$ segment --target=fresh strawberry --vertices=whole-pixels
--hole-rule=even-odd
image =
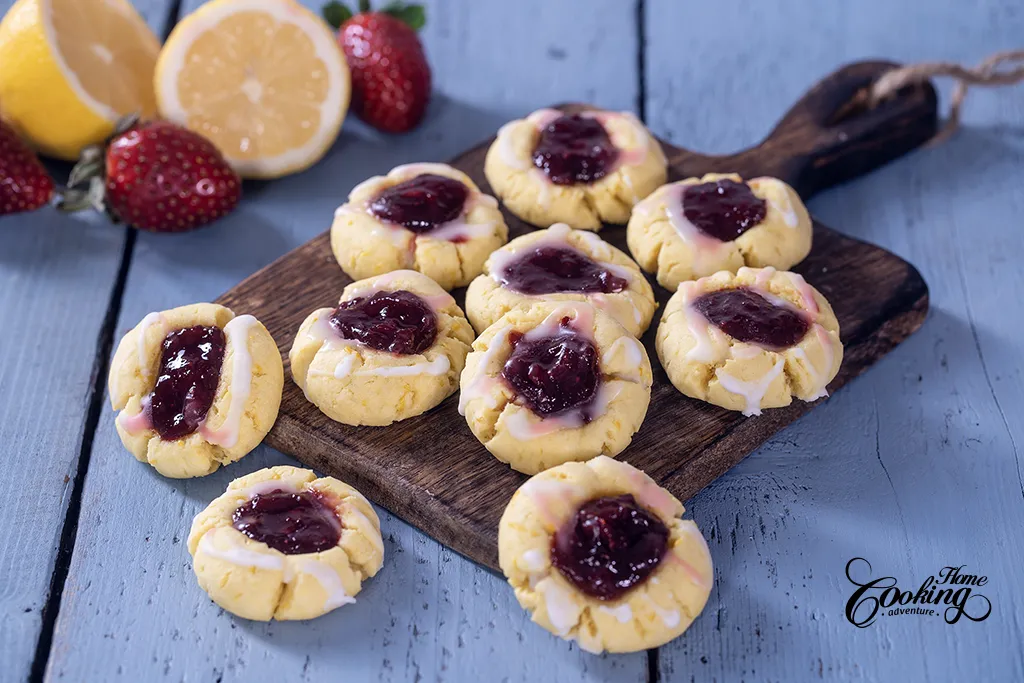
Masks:
[[[86,149],[70,175],[69,187],[58,207],[71,212],[89,206],[105,212],[116,222],[124,222],[134,227],[155,232],[184,232],[203,226],[230,213],[238,203],[241,195],[241,179],[210,141],[196,133],[166,121],[138,123],[133,116],[121,123],[106,145]]]
[[[0,122],[0,215],[4,215],[35,210],[47,204],[51,199],[54,189],[54,183],[33,151],[7,124]]]
[[[370,11],[368,0],[360,0],[360,13],[354,15],[337,1],[324,6],[324,16],[331,25],[339,29],[338,40],[346,56],[352,75],[352,110],[367,123],[385,132],[398,133],[409,131],[422,121],[430,98],[431,88],[431,72],[421,43],[416,32],[424,23],[424,9],[418,5],[391,4],[380,11]]]

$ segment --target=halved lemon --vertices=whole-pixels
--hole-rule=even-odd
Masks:
[[[112,132],[117,119],[122,115],[136,112],[145,117],[154,116],[156,109],[152,80],[160,45],[157,38],[127,0],[17,0],[0,23],[0,111],[7,120],[44,153],[70,160],[77,158],[82,147],[101,141]]]
[[[170,35],[159,58],[154,79],[160,114],[209,138],[243,177],[274,178],[301,170],[318,161],[334,142],[349,104],[350,81],[347,63],[332,31],[319,17],[292,0],[214,0],[181,21]]]

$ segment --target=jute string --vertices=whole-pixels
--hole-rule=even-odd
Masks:
[[[929,144],[935,144],[945,140],[956,131],[959,125],[962,106],[970,86],[1005,86],[1024,82],[1024,50],[1011,50],[994,54],[973,68],[950,62],[927,62],[905,66],[886,73],[862,94],[868,106],[873,107],[905,86],[922,82],[934,77],[950,77],[957,80],[952,96],[949,116],[946,123]]]

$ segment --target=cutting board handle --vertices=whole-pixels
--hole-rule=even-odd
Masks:
[[[901,65],[884,61],[864,61],[846,65],[820,81],[795,104],[760,145],[734,155],[716,158],[713,165],[724,171],[731,167],[759,169],[760,174],[778,177],[791,184],[805,200],[820,191],[867,173],[922,145],[936,135],[938,124],[938,109],[936,92],[929,82],[925,82],[905,88],[895,95],[869,108],[858,96],[884,73]]]

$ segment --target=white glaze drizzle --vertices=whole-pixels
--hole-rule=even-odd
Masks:
[[[782,203],[778,203],[770,199],[766,199],[769,205],[781,214],[784,222],[787,226],[793,228],[797,227],[799,220],[789,195],[789,190],[778,179],[770,177],[758,177],[749,181],[748,186],[765,185],[765,184],[775,186],[784,199]]]
[[[501,126],[498,131],[496,143],[499,157],[504,165],[516,170],[528,170],[532,165],[525,159],[516,154],[512,144],[513,139],[512,130],[519,122],[518,120],[507,123]]]
[[[649,135],[641,122],[630,112],[598,112],[589,111],[581,113],[581,116],[598,120],[605,128],[608,133],[613,145],[620,151],[616,166],[638,166],[644,163],[650,146]],[[622,121],[628,125],[631,131],[630,140],[619,131],[609,129],[607,123],[611,120],[617,120]],[[623,178],[628,177],[624,173]]]
[[[642,506],[653,511],[663,518],[670,519],[677,517],[681,512],[679,504],[673,496],[642,471],[623,463],[625,465],[621,469],[629,483],[635,497]]]
[[[143,379],[148,379],[151,375],[151,369],[147,363],[146,342],[147,333],[149,328],[154,325],[159,324],[161,331],[165,331],[166,323],[160,312],[151,312],[145,316],[139,324],[138,328],[137,343],[137,358],[140,374]]]
[[[487,397],[488,390],[495,384],[496,380],[490,373],[488,369],[499,353],[503,352],[509,333],[513,331],[511,326],[505,326],[499,330],[488,347],[483,353],[477,366],[477,375],[465,386],[461,387],[458,409],[459,414],[465,416],[467,403],[472,400],[479,397],[489,398],[489,407],[493,408],[497,407],[497,397]]]
[[[540,417],[527,408],[504,416],[504,424],[510,436],[519,441],[527,441],[559,431],[580,428],[587,424],[582,415],[580,409],[574,409],[560,415]],[[621,393],[622,388],[619,383],[602,381],[590,406],[595,416],[603,415],[606,411],[608,404]]]
[[[709,261],[720,261],[722,253],[732,250],[731,242],[725,242],[702,232],[685,217],[683,202],[683,196],[687,186],[682,184],[667,185],[663,190],[651,195],[644,203],[662,202],[667,216],[670,223],[683,241],[690,245],[693,253],[694,271],[702,273],[706,270],[710,270]]]
[[[344,506],[343,516],[350,516],[358,518],[361,524],[365,525],[366,529],[364,536],[373,546],[376,551],[383,557],[384,551],[384,545],[379,531],[365,514],[354,505],[345,501]]]
[[[493,235],[497,224],[492,221],[481,223],[471,223],[466,220],[467,215],[478,203],[497,207],[497,200],[466,184],[468,195],[459,216],[424,233],[416,233],[399,224],[393,224],[376,219],[370,230],[371,234],[382,235],[400,247],[410,245],[414,251],[416,240],[423,238],[447,241],[467,240]],[[385,176],[375,176],[357,185],[351,192],[349,201],[337,208],[334,214],[336,218],[349,214],[370,214],[370,204],[377,193],[377,186],[388,180],[398,183],[426,174],[440,175],[464,184],[463,179],[452,177],[452,167],[445,164],[421,162],[401,165],[394,168]],[[361,194],[368,195],[367,199],[354,203],[351,197]]]
[[[741,413],[746,416],[761,415],[760,404],[770,385],[783,371],[785,360],[780,358],[771,369],[759,380],[751,382],[742,381],[725,372],[724,368],[717,368],[715,374],[722,387],[731,393],[739,395],[745,399],[745,407]]]
[[[354,353],[345,353],[336,365],[332,374],[335,379],[343,379],[347,377],[352,373],[353,367],[358,356]]]
[[[726,334],[714,326],[694,307],[693,302],[701,293],[699,280],[695,282],[685,282],[680,285],[683,303],[682,312],[687,324],[688,329],[696,344],[685,353],[688,359],[700,362],[711,363],[721,360],[725,355],[728,349],[729,343]]]
[[[545,568],[546,564],[544,556],[541,550],[535,549],[530,549],[523,552],[520,564],[528,573],[539,573]]]
[[[285,561],[284,554],[253,551],[236,542],[236,533],[231,527],[217,527],[207,532],[201,537],[197,549],[197,554],[202,553],[209,557],[223,561],[242,567],[249,567],[274,571],[284,571]],[[215,533],[219,541],[220,548],[213,540]]]
[[[431,375],[436,376],[443,375],[448,372],[451,366],[448,356],[441,355],[429,362],[422,362],[406,366],[388,366],[356,371],[354,375],[401,376]]]
[[[803,306],[812,316],[816,317],[820,311],[815,299],[813,290],[803,277],[799,274],[787,271],[786,274],[792,285],[800,295],[802,300]]]
[[[210,443],[228,448],[234,447],[238,440],[241,419],[251,391],[253,361],[248,342],[250,330],[259,322],[252,315],[243,315],[234,318],[225,325],[224,332],[233,351],[232,366],[232,378],[229,391],[231,396],[227,413],[221,427],[214,429],[208,428],[204,422],[199,429],[200,434]]]
[[[559,636],[565,637],[572,628],[576,626],[579,620],[581,609],[572,598],[571,593],[566,589],[557,584],[555,580],[550,576],[538,582],[536,589],[543,595],[549,621]]]
[[[352,604],[356,602],[355,598],[347,594],[340,577],[332,567],[313,558],[298,556],[291,556],[285,564],[285,575],[283,579],[285,583],[290,583],[302,574],[312,577],[317,580],[327,595],[323,608],[326,612],[346,604]]]
[[[287,492],[293,492],[298,490],[294,483],[279,479],[272,479],[270,480],[256,483],[250,486],[235,491],[233,492],[248,499],[250,499],[255,496],[274,492],[279,490]]]
[[[598,611],[614,616],[619,623],[625,624],[630,622],[633,618],[633,614],[629,604],[628,603],[614,607],[610,607],[603,605],[598,606]]]
[[[519,492],[531,499],[536,507],[540,516],[553,528],[557,528],[562,522],[565,514],[570,512],[570,506],[574,505],[580,494],[580,486],[561,480],[542,478],[534,476],[519,488]]]
[[[649,596],[644,595],[652,609],[661,619],[666,627],[672,629],[677,627],[680,622],[680,615],[678,610],[665,609],[661,607]]]
[[[777,272],[775,268],[771,266],[768,266],[758,269],[754,282],[754,287],[765,291],[771,279],[775,274]]]
[[[602,364],[608,366],[612,364],[618,352],[624,353],[626,365],[633,372],[618,374],[624,378],[637,383],[641,382],[641,370],[643,363],[643,352],[639,341],[631,337],[619,337],[607,350],[602,357]]]
[[[116,421],[126,433],[133,436],[144,431],[152,429],[152,424],[151,417],[149,412],[150,396],[146,395],[140,402],[140,411],[134,415],[129,415],[126,409],[122,409],[118,414]]]

